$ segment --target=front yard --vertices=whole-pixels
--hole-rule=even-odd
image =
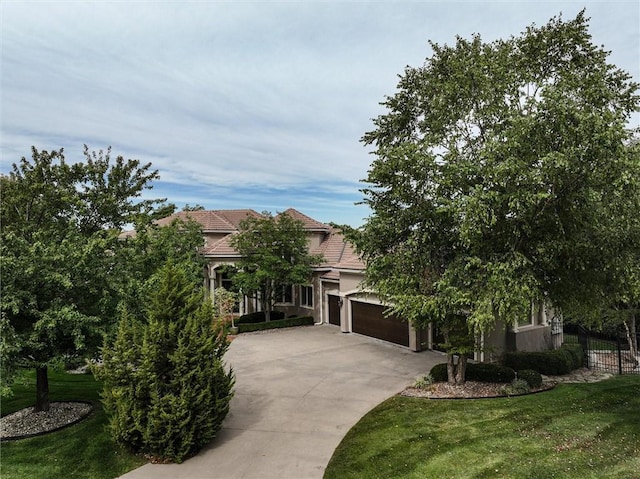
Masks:
[[[325,479],[362,478],[508,478],[594,478],[617,478],[640,479],[640,376],[618,376],[599,383],[585,384],[563,384],[550,391],[526,396],[494,399],[456,400],[435,400],[395,396],[376,407],[353,427],[336,450],[325,472]]]
[[[94,379],[92,375],[75,375],[61,372],[49,371],[50,397],[52,401],[87,401],[95,404],[95,410],[90,416],[79,423],[59,431],[31,438],[1,443],[0,475],[1,479],[66,479],[71,478],[94,479],[112,479],[147,462],[143,457],[133,455],[114,444],[106,428],[107,419],[99,399],[101,384]],[[35,404],[35,375],[30,370],[14,388],[14,397],[3,399],[1,404],[2,416]]]

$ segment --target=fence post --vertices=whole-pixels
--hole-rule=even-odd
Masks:
[[[619,331],[616,337],[617,344],[618,362],[618,370],[620,375],[624,374],[623,373],[622,366],[622,355],[621,351],[622,347],[620,339],[621,334]]]

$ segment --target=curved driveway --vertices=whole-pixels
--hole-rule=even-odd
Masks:
[[[440,354],[428,351],[414,353],[404,348],[354,334],[343,334],[336,326],[325,325],[239,335],[232,343],[226,357],[236,374],[235,395],[221,431],[208,448],[182,464],[160,465],[148,464],[123,476],[127,479],[218,479],[251,478],[305,479],[322,478],[325,468],[335,449],[349,429],[374,406],[408,386],[418,375],[427,373],[433,365],[444,360]]]

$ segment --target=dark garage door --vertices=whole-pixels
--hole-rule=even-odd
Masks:
[[[351,301],[352,313],[352,330],[355,332],[387,341],[409,347],[409,332],[407,323],[399,320],[392,316],[385,317],[384,312],[385,308],[383,306],[355,301]]]
[[[334,295],[328,295],[329,320],[330,325],[331,324],[340,326],[340,312],[339,297]]]

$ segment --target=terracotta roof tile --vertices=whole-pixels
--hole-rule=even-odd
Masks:
[[[180,219],[184,221],[191,219],[201,224],[204,232],[222,232],[230,233],[238,230],[240,222],[248,216],[260,216],[255,210],[247,209],[245,210],[209,210],[181,211],[165,218],[161,219],[156,222],[159,226],[166,226],[176,219]]]
[[[226,257],[235,256],[239,256],[238,252],[231,246],[230,241],[233,235],[231,234],[224,237],[212,244],[204,247],[201,251],[205,256],[221,256]]]
[[[303,222],[305,230],[322,231],[328,232],[330,229],[329,225],[320,222],[300,212],[293,208],[290,208],[283,212],[295,219]]]

